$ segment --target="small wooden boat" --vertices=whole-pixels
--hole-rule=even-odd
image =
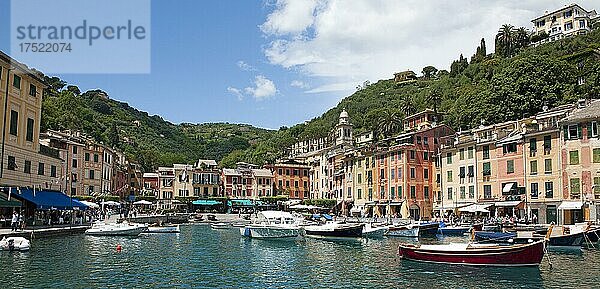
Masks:
[[[508,241],[517,237],[517,233],[507,232],[495,232],[481,231],[477,231],[475,232],[474,233],[474,241],[481,242],[508,242]]]
[[[211,224],[211,228],[214,229],[228,229],[230,225],[227,223],[214,223],[216,224]]]
[[[418,236],[421,237],[435,237],[438,231],[440,223],[436,222],[433,222],[429,223],[423,223],[418,225],[419,229]]]
[[[424,245],[400,244],[398,250],[398,255],[404,259],[422,262],[453,264],[481,266],[538,266],[541,262],[544,256],[546,240],[540,240],[525,244],[505,245],[469,243],[440,245]]]
[[[593,228],[593,227],[586,231],[586,240],[587,242],[596,243],[600,240],[600,227],[596,228]]]
[[[404,226],[390,226],[385,234],[386,236],[403,237],[415,238],[419,236],[419,226],[410,225],[406,225]]]
[[[28,239],[21,237],[4,237],[0,242],[0,249],[6,251],[28,251],[30,248],[30,242]]]
[[[444,223],[440,223],[440,225],[437,233],[442,235],[451,236],[462,236],[471,231],[472,227],[473,226],[467,225],[469,226],[463,225],[454,225],[446,226]]]
[[[346,224],[334,222],[328,222],[324,224],[316,226],[305,226],[304,229],[307,236],[318,238],[357,238],[362,236],[364,224]]]

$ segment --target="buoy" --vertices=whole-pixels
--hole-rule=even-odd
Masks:
[[[117,244],[116,250],[119,254],[122,250],[122,246],[119,244]]]

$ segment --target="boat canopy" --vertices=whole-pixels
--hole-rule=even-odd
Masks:
[[[67,195],[57,191],[43,190],[34,192],[32,189],[26,188],[22,188],[18,191],[17,188],[12,188],[12,196],[32,203],[40,210],[49,210],[53,209],[58,210],[69,210],[73,209],[78,210],[85,210],[89,207],[75,199],[72,199]]]
[[[268,219],[294,219],[294,217],[291,213],[287,212],[279,211],[261,211],[263,212],[259,212],[258,215],[261,215]]]
[[[558,209],[561,210],[578,210],[582,208],[583,204],[581,201],[564,201],[559,205]]]
[[[208,206],[217,205],[221,205],[222,203],[218,201],[212,200],[196,200],[191,203],[194,205]]]

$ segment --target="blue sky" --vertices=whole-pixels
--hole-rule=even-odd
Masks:
[[[185,122],[201,123],[214,122],[247,123],[266,128],[278,128],[283,125],[292,125],[315,117],[337,104],[341,98],[352,93],[356,85],[368,79],[374,82],[382,78],[390,78],[393,72],[408,69],[419,73],[422,67],[430,64],[446,69],[453,58],[457,58],[460,53],[470,56],[483,36],[487,39],[488,52],[493,52],[493,36],[501,24],[509,23],[530,28],[529,20],[547,10],[554,10],[571,1],[536,0],[478,1],[463,0],[451,1],[385,1],[355,0],[352,5],[335,0],[277,1],[237,1],[153,0],[152,4],[151,25],[151,74],[71,74],[58,76],[84,90],[100,88],[108,92],[111,98],[127,102],[133,106],[176,123]],[[1,1],[0,6],[0,27],[9,27],[9,1]],[[9,53],[9,34],[3,28],[0,37],[0,49]],[[578,2],[588,9],[600,8],[591,0]],[[34,68],[36,63],[26,63]]]

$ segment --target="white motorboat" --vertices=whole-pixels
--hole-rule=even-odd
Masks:
[[[143,224],[139,224],[129,223],[124,222],[122,223],[112,223],[108,224],[104,223],[98,223],[94,224],[91,228],[85,231],[85,234],[89,235],[98,236],[137,236],[142,233],[148,231],[148,226]]]
[[[388,226],[374,226],[367,222],[363,228],[362,236],[368,238],[380,238],[384,236],[388,229]]]
[[[231,226],[227,223],[214,223],[216,224],[211,224],[211,228],[214,229],[227,229]]]
[[[173,226],[149,226],[147,231],[144,233],[180,233],[180,230],[179,225],[175,225]]]
[[[0,248],[1,250],[10,251],[28,251],[30,248],[30,241],[25,238],[21,237],[4,237],[0,242]]]
[[[248,225],[240,229],[240,235],[253,238],[293,238],[300,235],[301,230],[298,224],[298,220],[291,214],[287,212],[277,211],[263,211],[258,213],[257,220],[255,223]]]

